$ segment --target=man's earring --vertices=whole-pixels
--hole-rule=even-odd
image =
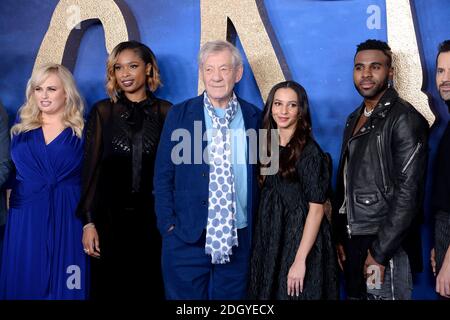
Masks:
[[[390,79],[388,81],[388,88],[392,88],[393,86],[393,81],[394,80]]]

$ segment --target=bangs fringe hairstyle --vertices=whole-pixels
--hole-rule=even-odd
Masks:
[[[107,70],[107,74],[106,91],[112,102],[117,102],[121,91],[116,79],[114,67],[117,62],[119,54],[125,50],[131,50],[137,54],[144,62],[145,66],[149,63],[151,66],[150,75],[146,75],[148,88],[153,92],[161,85],[160,74],[155,55],[148,46],[136,41],[126,41],[118,44],[112,51],[108,57],[106,66]]]
[[[269,130],[266,143],[268,155],[270,156],[271,144],[271,138],[270,129],[277,129],[277,125],[272,115],[272,105],[274,101],[275,94],[278,89],[285,88],[289,88],[295,91],[298,100],[299,116],[296,123],[296,127],[283,155],[279,160],[279,172],[283,178],[290,180],[295,180],[297,176],[296,167],[296,163],[300,156],[308,139],[312,138],[312,128],[308,98],[305,90],[301,85],[294,81],[287,81],[276,84],[271,90],[266,101],[263,113],[263,129]],[[265,176],[261,175],[259,177],[259,182],[262,186]],[[261,165],[261,167],[269,167],[270,163],[266,165]]]
[[[49,63],[43,65],[34,71],[31,77],[28,81],[26,89],[26,102],[19,108],[19,122],[11,128],[11,135],[17,135],[21,133],[36,129],[42,126],[42,116],[34,95],[36,87],[40,86],[48,77],[51,73],[58,76],[62,83],[63,89],[66,95],[66,101],[62,121],[65,128],[70,127],[75,135],[81,139],[84,126],[83,111],[84,113],[84,102],[78,90],[73,77],[70,71],[60,64]]]

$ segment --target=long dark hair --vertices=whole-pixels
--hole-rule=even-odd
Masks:
[[[296,163],[300,156],[308,139],[312,138],[312,127],[308,98],[305,89],[301,85],[294,81],[286,81],[277,84],[272,88],[267,98],[263,113],[263,128],[269,131],[272,129],[277,129],[277,125],[272,116],[272,106],[276,91],[282,88],[289,88],[296,92],[298,101],[299,115],[294,133],[286,147],[286,149],[282,157],[280,154],[279,165],[279,172],[283,178],[291,180],[295,179],[296,175]],[[268,153],[271,149],[271,135],[268,133],[266,142]],[[264,176],[260,175],[259,180],[261,184],[264,180]],[[269,165],[261,165],[264,167],[270,166]]]

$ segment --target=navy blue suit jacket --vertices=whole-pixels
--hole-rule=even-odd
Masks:
[[[206,150],[207,142],[202,139],[205,129],[203,98],[203,94],[173,106],[168,113],[162,132],[156,158],[154,180],[155,209],[158,228],[162,236],[166,235],[170,226],[175,225],[174,231],[177,236],[187,243],[193,243],[198,241],[207,224],[208,206],[209,165],[203,159],[203,151]],[[247,163],[247,174],[248,180],[246,186],[236,186],[236,188],[246,187],[248,191],[247,202],[247,219],[251,240],[251,231],[253,223],[253,214],[257,209],[258,190],[257,181],[257,165]],[[171,142],[172,133],[177,129],[182,129],[181,134],[191,134],[190,147],[183,150],[190,153],[188,163],[174,164],[171,158],[173,147],[181,143],[182,139],[178,138]],[[243,116],[245,128],[259,130],[261,122],[259,109],[250,103],[238,98]],[[247,136],[247,152],[249,156],[254,150],[249,149],[249,140]],[[194,149],[197,149],[197,159],[194,159]],[[198,120],[195,131],[194,122]],[[186,157],[182,152],[175,152]],[[198,155],[201,148],[200,158]]]

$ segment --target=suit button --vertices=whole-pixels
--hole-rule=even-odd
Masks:
[[[202,205],[206,205],[207,203],[207,201],[203,200],[202,203]]]

